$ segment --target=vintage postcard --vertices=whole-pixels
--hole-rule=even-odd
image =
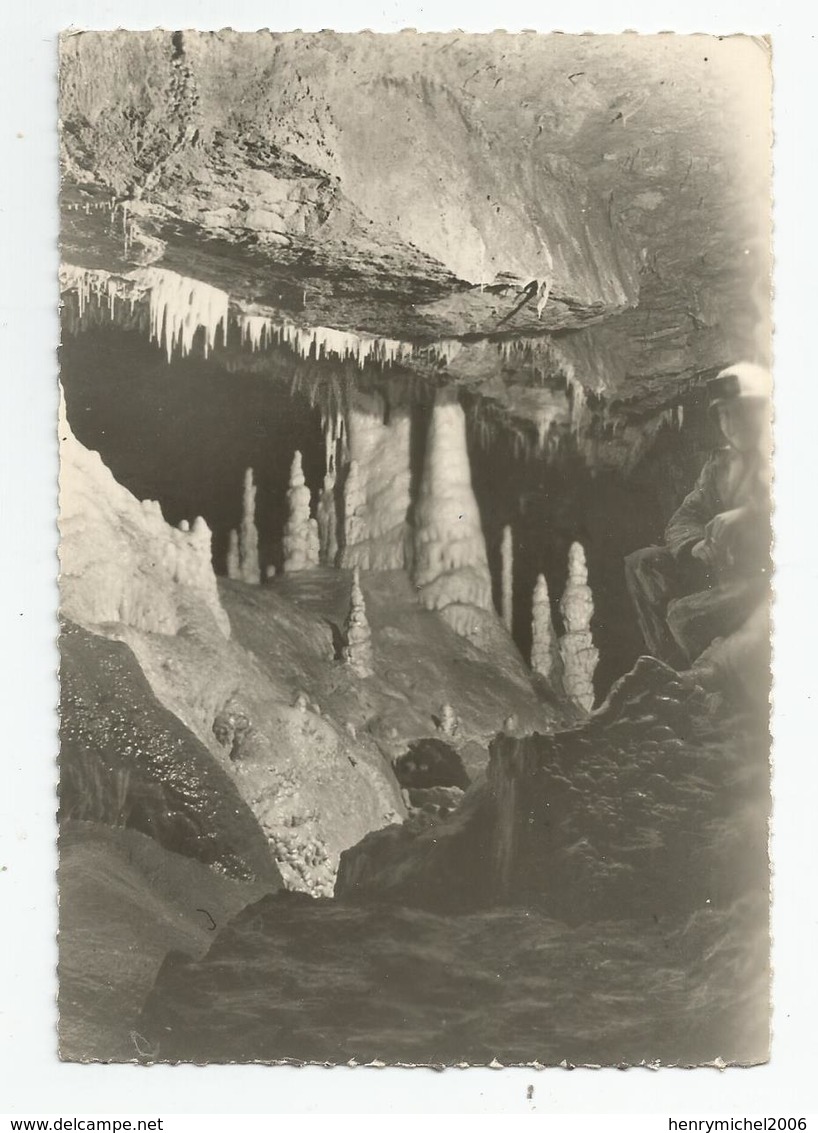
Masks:
[[[167,31],[65,32],[60,47],[61,224],[59,973],[60,1053],[64,1061],[608,1067],[754,1065],[769,1058],[769,771],[771,44],[753,36]]]

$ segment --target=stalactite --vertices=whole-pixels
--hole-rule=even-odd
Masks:
[[[568,581],[559,605],[566,631],[558,644],[564,672],[564,687],[568,696],[587,711],[591,710],[594,700],[593,677],[598,659],[598,651],[593,644],[590,626],[594,608],[592,594],[587,582],[587,569],[584,548],[576,541],[569,550]]]
[[[77,306],[80,320],[82,320],[91,301],[104,302],[108,305],[109,317],[113,318],[114,300],[118,283],[110,273],[102,269],[87,269],[68,264],[61,264],[59,271],[60,287],[62,291],[75,291],[77,295]]]
[[[116,297],[133,301],[148,296],[151,340],[164,348],[169,362],[176,352],[183,357],[189,354],[198,331],[204,331],[204,355],[209,356],[220,332],[226,344],[229,318],[237,328],[241,347],[256,352],[277,344],[286,346],[302,359],[353,361],[359,369],[368,364],[389,367],[418,357],[448,365],[463,348],[458,339],[444,339],[421,345],[399,340],[318,326],[304,327],[265,315],[243,312],[230,317],[228,292],[164,268],[153,266],[138,268],[117,278],[101,270],[62,265],[60,269],[61,290],[77,290],[80,319],[92,297],[106,297],[112,319]],[[123,230],[127,246],[132,237],[127,210],[123,205]]]
[[[301,327],[287,321],[274,320],[270,317],[242,313],[237,317],[242,343],[255,351],[277,343],[288,347],[301,358],[352,360],[361,368],[368,362],[389,366],[412,357],[416,348],[412,344],[392,339],[358,334],[327,327]]]
[[[431,361],[444,363],[447,367],[463,350],[463,342],[457,339],[446,338],[416,347],[414,351],[415,356],[426,357]]]
[[[513,536],[511,526],[507,525],[503,529],[501,545],[501,614],[503,622],[511,634],[513,626]]]
[[[334,567],[338,552],[337,525],[337,515],[335,499],[335,493],[336,481],[334,472],[329,472],[325,475],[322,489],[317,507],[317,519],[319,538],[319,560],[321,564]]]
[[[414,578],[421,604],[430,609],[450,610],[449,623],[460,633],[470,632],[469,607],[492,610],[491,581],[487,563],[486,547],[479,512],[473,490],[466,440],[466,421],[462,407],[450,392],[441,390],[438,394],[430,422],[424,464],[415,511],[414,554]]]
[[[291,468],[290,485],[287,495],[289,508],[289,515],[283,539],[284,559],[283,569],[287,573],[313,568],[319,564],[319,540],[318,525],[315,519],[310,518],[310,490],[306,485],[303,473],[301,452],[295,452]]]
[[[552,678],[558,665],[559,651],[552,620],[550,598],[545,575],[539,574],[533,591],[532,610],[532,632],[531,669],[548,680]]]
[[[114,276],[107,272],[62,264],[60,270],[60,282],[62,291],[76,290],[81,320],[92,297],[107,303],[109,319],[116,321],[116,299],[129,302],[132,313],[136,301],[147,297],[149,310],[149,332],[152,341],[164,348],[169,362],[176,352],[183,357],[190,353],[196,333],[202,329],[205,357],[212,351],[219,331],[226,336],[229,302],[227,292],[163,268],[153,267],[138,268],[122,276]]]
[[[252,351],[259,351],[272,342],[270,331],[270,320],[264,316],[242,314],[238,318],[238,323],[242,345],[247,347]]]
[[[255,519],[256,497],[256,488],[252,468],[245,471],[243,496],[242,517],[239,533],[239,558],[241,579],[250,584],[259,584],[261,579],[259,556],[258,535]]]
[[[374,672],[373,654],[371,640],[371,630],[367,619],[364,596],[361,588],[359,567],[354,567],[349,611],[344,629],[345,642],[342,655],[345,663],[358,677],[372,676]]]
[[[237,529],[233,529],[229,532],[228,547],[226,561],[226,567],[227,577],[231,579],[240,580],[242,576],[239,547],[239,535]]]
[[[177,350],[183,358],[190,353],[197,330],[204,329],[204,351],[206,358],[213,349],[218,331],[226,337],[229,299],[226,292],[201,282],[161,268],[151,267],[139,270],[140,279],[149,289],[151,339],[164,347],[169,363]]]

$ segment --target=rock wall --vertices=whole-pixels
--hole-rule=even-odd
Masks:
[[[86,449],[74,437],[63,411],[60,422],[60,579],[61,607],[66,616],[84,626],[119,623],[147,633],[176,634],[185,626],[207,614],[226,638],[230,632],[229,621],[220,603],[211,560],[211,532],[202,518],[196,519],[189,530],[176,529],[165,523],[158,503],[149,500],[140,502],[116,482],[97,454]]]
[[[63,614],[96,635],[121,639],[129,646],[161,709],[176,717],[214,762],[213,774],[227,775],[254,815],[288,886],[324,895],[332,890],[339,853],[369,831],[399,816],[402,806],[392,771],[368,736],[357,741],[307,697],[297,701],[300,674],[333,666],[331,636],[324,621],[302,617],[286,603],[267,622],[268,610],[258,610],[253,621],[266,627],[263,637],[282,653],[289,626],[305,655],[285,661],[286,678],[270,675],[253,652],[232,637],[210,562],[210,534],[200,524],[185,532],[164,524],[157,505],[144,506],[119,485],[97,456],[80,446],[63,420],[61,430],[61,586]],[[158,795],[178,773],[165,763],[157,771]],[[256,595],[263,602],[265,588],[241,586],[238,593]],[[109,740],[118,751],[126,742],[120,729]],[[213,810],[214,838],[222,819]],[[74,709],[65,710],[68,726]]]
[[[574,156],[542,144],[544,125],[530,108],[556,87],[542,77],[544,68],[570,71],[574,59],[560,60],[550,37],[532,37],[504,53],[484,37],[301,35],[223,33],[84,33],[61,41],[61,79],[66,171],[77,185],[90,183],[131,201],[130,218],[137,227],[146,220],[168,259],[177,238],[163,211],[172,196],[176,215],[202,233],[214,237],[245,261],[240,289],[225,285],[223,256],[200,259],[203,281],[257,304],[267,295],[265,261],[274,261],[287,290],[302,292],[305,263],[312,263],[303,325],[355,330],[374,315],[374,332],[394,338],[436,337],[489,329],[513,308],[518,289],[536,279],[551,292],[545,311],[528,304],[515,319],[530,328],[576,322],[633,304],[638,294],[638,258]],[[405,304],[394,303],[389,288],[327,287],[327,277],[365,279],[374,272],[408,296]],[[87,225],[83,213],[69,218],[64,237],[79,244]],[[584,118],[561,91],[565,124],[577,132]],[[402,337],[389,334],[399,319],[413,323]],[[504,292],[500,310],[487,284]]]
[[[335,896],[354,902],[385,901],[448,912],[507,905],[546,910],[551,917],[568,922],[682,914],[706,907],[716,912],[768,883],[767,824],[770,801],[766,738],[756,719],[710,708],[704,698],[658,662],[647,662],[621,681],[614,701],[582,727],[549,735],[498,736],[491,746],[486,780],[472,787],[454,816],[419,830],[406,824],[372,835],[342,856]]]
[[[242,799],[232,777],[190,731],[158,701],[127,644],[109,640],[66,621],[60,637],[60,820],[76,819],[140,831],[170,851],[199,861],[240,880],[257,879],[279,889],[281,881],[270,846],[246,801]]]
[[[351,461],[344,492],[344,546],[341,552],[341,565],[346,568],[358,567],[364,570],[386,570],[404,568],[407,564],[407,518],[410,506],[410,419],[407,407],[397,407],[385,421],[385,404],[382,395],[356,393],[347,418],[348,453]]]
[[[451,818],[412,822],[373,834],[342,857],[335,901],[313,902],[284,895],[267,896],[226,925],[203,961],[167,959],[139,1024],[164,1060],[309,1060],[451,1065],[519,1064],[632,1066],[745,1065],[766,1060],[769,1049],[769,968],[767,826],[770,799],[766,744],[754,721],[712,715],[664,667],[635,671],[605,712],[575,732],[496,740],[486,783],[471,788]]]

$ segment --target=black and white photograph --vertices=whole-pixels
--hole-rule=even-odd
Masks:
[[[770,39],[758,35],[173,30],[64,30],[59,45],[60,248],[59,447],[59,1057],[66,1062],[426,1067],[745,1067],[770,1058],[770,710],[772,335],[772,92]]]

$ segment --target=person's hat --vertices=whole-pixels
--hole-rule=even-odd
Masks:
[[[715,409],[721,405],[735,400],[766,401],[770,399],[771,379],[769,371],[762,366],[752,363],[743,362],[725,368],[713,379],[709,381],[707,387],[710,400],[710,409]]]

